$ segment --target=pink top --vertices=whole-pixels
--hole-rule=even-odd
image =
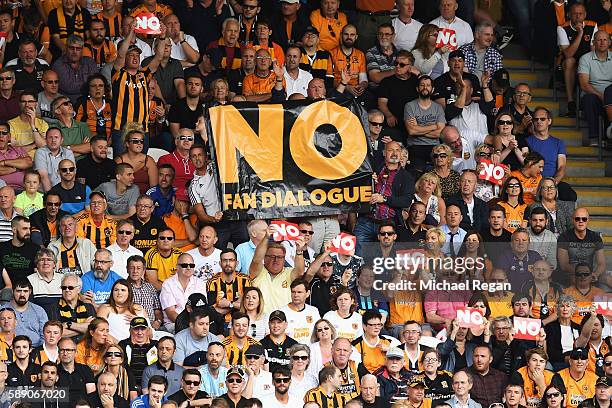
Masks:
[[[448,319],[452,319],[456,318],[456,309],[466,306],[473,292],[465,290],[463,291],[448,290],[450,291],[440,290],[433,290],[426,293],[424,301],[424,309],[426,314],[431,311],[435,311],[437,315]],[[434,329],[439,330],[445,326],[443,325],[432,325]]]
[[[23,190],[23,181],[24,171],[18,170],[10,174],[0,176],[0,179],[4,180],[8,186],[10,186],[17,190]],[[5,152],[0,151],[0,160],[7,160],[20,158],[24,157],[28,155],[26,151],[21,147],[17,147],[9,146]]]

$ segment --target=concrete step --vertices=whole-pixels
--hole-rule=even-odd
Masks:
[[[586,188],[579,187],[574,189],[577,192],[578,200],[577,202],[578,206],[598,206],[602,204],[607,204],[612,202],[612,190],[608,189]]]
[[[567,152],[569,156],[584,156],[595,157],[598,153],[598,148],[594,147],[572,146],[568,146],[567,148]]]
[[[556,128],[567,127],[576,129],[576,118],[559,117],[555,117],[553,120],[552,128]],[[583,125],[581,122],[581,126]]]
[[[563,140],[566,146],[582,146],[582,130],[573,128],[561,128],[559,129],[553,129],[550,133],[551,135]]]
[[[589,220],[588,227],[590,229],[602,233],[607,236],[612,235],[612,219],[605,219],[601,220],[592,218]]]
[[[546,65],[535,62],[533,66],[531,61],[527,59],[515,58],[504,58],[503,62],[504,68],[508,69],[517,70],[526,70],[531,71],[532,69],[536,71],[545,72],[549,72],[550,70]]]
[[[527,71],[509,69],[510,79],[513,86],[521,82],[527,83],[531,88],[535,88],[542,87],[546,86],[548,82],[548,78],[545,74]]]
[[[585,177],[589,176],[596,177],[601,177],[605,176],[605,163],[597,161],[577,160],[568,160],[567,165],[566,175],[569,177]]]
[[[594,205],[592,206],[586,206],[587,210],[588,210],[590,215],[593,216],[598,216],[596,215],[605,216],[611,216],[612,214],[612,206],[602,206]]]
[[[544,100],[535,98],[537,99],[532,101],[529,105],[532,110],[535,110],[536,107],[543,107],[549,110],[552,114],[554,119],[553,124],[555,123],[556,119],[559,115],[559,111],[560,105],[558,101],[549,100],[549,99]]]
[[[606,246],[611,245],[612,245],[612,235],[610,235],[604,234],[602,237],[603,241]]]
[[[600,187],[604,188],[612,185],[612,177],[566,177],[562,180],[575,187]],[[606,213],[612,215],[612,207],[601,207],[604,208],[611,210]],[[602,215],[606,215],[605,213]]]

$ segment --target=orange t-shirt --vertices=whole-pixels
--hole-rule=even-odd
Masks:
[[[557,4],[559,3],[554,3],[556,17],[557,21],[557,25],[562,26],[565,22],[565,3]]]
[[[75,362],[89,366],[92,370],[95,375],[99,374],[104,367],[104,355],[105,349],[103,348],[96,352],[95,350],[86,348],[84,339],[77,344]]]
[[[539,184],[542,178],[541,175],[536,178],[529,178],[523,175],[523,174],[520,170],[516,170],[510,173],[512,176],[518,178],[523,188],[523,197],[525,204],[529,205],[535,202],[536,195]]]
[[[276,76],[274,72],[270,72],[268,76],[264,78],[259,77],[254,73],[246,76],[243,82],[243,96],[259,95],[266,94],[271,92],[275,85],[276,80]],[[284,78],[283,80],[283,87],[286,86]]]
[[[347,84],[355,86],[359,84],[359,73],[367,73],[365,53],[355,48],[354,47],[350,55],[345,55],[340,46],[330,50],[330,55],[332,63],[330,67],[328,64],[328,73],[329,75],[333,74],[334,78],[334,83],[337,87],[341,80],[341,72],[348,66],[351,78]]]
[[[512,233],[517,229],[526,226],[526,220],[524,220],[524,213],[527,206],[526,204],[519,204],[515,207],[504,201],[499,201],[498,204],[504,208],[506,216],[505,223],[505,228]]]
[[[395,2],[394,0],[356,0],[356,8],[361,11],[369,12],[373,12],[390,11],[394,8]]]
[[[612,35],[612,24],[610,23],[608,23],[601,26],[599,26],[599,30],[601,30],[605,31],[609,34]]]
[[[312,12],[310,16],[310,23],[319,31],[319,46],[323,49],[328,51],[340,45],[341,33],[342,29],[348,22],[347,16],[342,12],[338,12],[334,19],[330,19],[322,16],[320,10],[317,9]]]
[[[273,61],[276,60],[280,66],[283,66],[285,61],[284,58],[284,52],[282,48],[277,43],[272,42],[272,46],[260,45],[254,45],[252,44],[248,45],[248,48],[253,48],[256,52],[260,49],[264,49],[268,51]]]
[[[587,293],[583,295],[575,286],[572,286],[564,289],[564,293],[572,296],[576,304],[577,308],[572,317],[572,321],[578,324],[580,324],[583,317],[587,314],[589,314],[589,309],[593,306],[594,296],[603,296],[606,292],[601,289],[596,287],[592,287]]]

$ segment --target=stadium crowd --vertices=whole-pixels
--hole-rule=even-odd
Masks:
[[[291,408],[610,408],[612,372],[610,309],[595,304],[612,286],[601,234],[589,228],[589,210],[576,205],[577,193],[566,181],[567,153],[563,141],[552,134],[553,113],[533,103],[530,84],[512,82],[502,54],[514,37],[524,52],[558,72],[567,96],[566,116],[585,118],[584,146],[597,146],[612,119],[611,1],[334,0],[3,0],[0,12],[0,296],[0,408],[88,408],[132,407]],[[234,221],[223,213],[208,123],[210,107],[249,101],[259,103],[323,99],[352,101],[362,110],[374,185],[370,212],[300,218],[298,240],[273,241],[276,228],[264,220]],[[434,263],[377,272],[372,264],[376,259],[395,258],[402,245],[412,245]],[[536,318],[542,326],[534,341],[516,337],[514,318]],[[356,254],[334,253],[330,242],[342,231],[356,236]],[[464,289],[394,290],[392,285],[434,281]],[[468,328],[457,320],[457,311],[465,306],[480,310],[482,322]],[[144,12],[161,20],[159,34],[142,34],[136,26]],[[503,165],[505,173],[499,185],[478,176],[489,163]],[[490,4],[512,16],[513,28],[503,27]],[[443,263],[474,260],[461,274]],[[487,282],[494,290],[474,290],[467,282]],[[446,32],[454,34],[454,41],[439,42]]]

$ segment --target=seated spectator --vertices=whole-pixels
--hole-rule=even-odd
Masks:
[[[453,170],[460,172],[468,170],[474,171],[476,168],[476,149],[481,143],[477,141],[481,138],[476,132],[472,131],[464,132],[460,134],[458,129],[452,125],[448,124],[441,130],[440,138],[444,144],[448,145],[451,149],[453,158],[452,165]]]
[[[281,67],[277,62],[273,64],[270,54],[266,49],[261,49],[256,52],[256,60],[254,73],[247,75],[244,79],[242,93],[248,101],[262,102],[270,100],[281,100],[286,99],[285,86],[286,88],[283,71]]]
[[[398,51],[394,44],[395,29],[391,23],[384,23],[378,26],[377,35],[377,41],[375,46],[367,50],[366,55],[367,70],[369,81],[369,85],[371,89],[376,89],[382,80],[395,74],[394,66]]]
[[[238,20],[234,18],[226,18],[223,22],[221,30],[222,37],[217,40],[210,43],[207,48],[207,51],[210,56],[212,64],[218,69],[228,73],[232,70],[238,70],[241,66],[241,48],[239,42],[240,24]]]
[[[77,225],[77,236],[89,239],[98,249],[103,248],[107,248],[115,243],[117,232],[117,226],[115,220],[111,219],[106,213],[108,207],[106,198],[104,194],[95,190],[90,195],[90,206],[91,210],[82,213]]]
[[[511,171],[519,170],[523,165],[525,158],[529,150],[527,143],[523,135],[518,133],[519,126],[510,112],[504,111],[498,114],[495,120],[495,129],[493,133],[496,154],[499,154],[499,159],[501,163],[509,166]]]
[[[50,68],[47,62],[43,59],[37,58],[38,51],[36,42],[28,38],[20,38],[17,58],[12,60],[8,60],[6,55],[4,59],[6,67],[10,67],[14,72],[15,76],[15,89],[20,91],[31,90],[37,93],[42,90],[40,82],[43,76],[44,72]]]
[[[59,77],[59,92],[69,98],[72,103],[76,102],[81,93],[81,89],[89,76],[98,72],[98,67],[94,59],[83,55],[84,42],[82,36],[72,34],[66,40],[66,45],[63,50],[61,58],[56,60],[52,67]]]
[[[313,10],[310,15],[310,22],[315,29],[320,33],[320,47],[326,51],[330,51],[339,45],[341,37],[341,32],[343,28],[348,22],[347,15],[343,12],[339,10],[340,0],[321,0],[320,4],[320,8]]]
[[[88,394],[88,400],[93,401],[91,406],[100,407],[104,407],[104,404],[118,408],[127,408],[130,406],[127,400],[118,396],[117,391],[117,380],[114,374],[107,372],[99,376],[96,383],[97,384],[95,392]]]
[[[518,83],[514,88],[514,93],[512,96],[512,102],[503,107],[501,111],[510,113],[514,121],[512,130],[513,134],[525,137],[534,132],[532,119],[533,113],[527,106],[531,100],[532,93],[529,85],[525,83]]]
[[[260,49],[264,49],[268,51],[273,62],[278,63],[280,67],[284,66],[285,61],[283,48],[271,40],[270,38],[273,33],[271,29],[270,22],[264,17],[258,17],[254,23],[254,29],[255,33],[247,46],[254,48],[256,52]]]
[[[352,98],[356,98],[361,101],[365,101],[368,96],[367,92],[368,84],[367,68],[365,54],[354,46],[358,38],[357,28],[353,24],[348,24],[342,27],[340,44],[329,51],[332,65],[330,70],[334,76],[334,86],[342,85],[346,88],[341,92]],[[343,76],[347,76],[346,81]],[[330,0],[333,2],[337,0]]]
[[[516,178],[521,182],[523,193],[523,201],[528,205],[534,204],[538,187],[541,183],[542,177],[541,173],[544,166],[544,159],[537,151],[532,153],[528,153],[524,158],[524,163],[522,167],[512,172],[511,176]]]
[[[438,27],[432,24],[425,24],[419,29],[415,44],[412,50],[415,60],[414,65],[417,70],[422,74],[431,76],[434,80],[448,70],[448,60],[449,48],[447,44],[437,49],[436,45],[438,36]],[[411,0],[403,0],[405,2]]]
[[[0,81],[2,82],[0,85],[0,122],[6,122],[20,114],[20,107],[19,103],[20,94],[14,89],[15,83],[15,73],[10,68],[2,68],[0,71]]]
[[[83,56],[91,58],[95,61],[98,70],[102,70],[108,64],[113,62],[117,57],[117,50],[115,44],[106,36],[106,27],[104,21],[97,19],[91,21],[87,34],[87,39],[83,45]]]
[[[362,319],[360,314],[356,312],[357,308],[356,300],[354,293],[349,289],[344,287],[338,289],[332,296],[330,301],[332,309],[323,316],[324,319],[330,322],[338,334],[338,337],[344,337],[351,341],[363,335]]]
[[[460,176],[459,173],[452,169],[452,165],[451,148],[445,144],[439,144],[441,145],[434,146],[431,152],[431,159],[434,165],[431,173],[435,174],[439,179],[441,190],[441,197],[446,200],[449,197],[459,192],[459,180]]]
[[[410,242],[421,243],[425,241],[426,228],[422,225],[426,217],[426,205],[419,201],[414,201],[408,209],[402,209],[402,222],[397,229],[399,242]]]
[[[174,208],[175,195],[177,189],[174,185],[175,174],[175,170],[174,166],[168,163],[158,163],[158,178],[159,182],[157,186],[152,187],[147,191],[147,195],[150,196],[154,203],[153,215],[159,217],[169,216],[173,212]],[[188,158],[186,164],[192,165]],[[182,212],[178,216],[185,215]]]
[[[84,154],[89,153],[91,148],[89,141],[92,135],[86,123],[80,122],[74,119],[74,111],[72,103],[66,96],[59,96],[52,101],[52,105],[53,111],[57,120],[57,125],[61,130],[63,137],[63,146],[69,146],[77,158]]]
[[[586,19],[587,15],[585,6],[581,3],[575,3],[570,6],[569,13],[569,20],[562,23],[557,26],[557,41],[562,57],[563,75],[568,103],[566,116],[571,117],[576,117],[576,103],[574,99],[575,85],[578,63],[581,57],[590,51],[593,37],[597,29],[597,24],[593,21]]]
[[[435,25],[441,29],[447,29],[454,30],[458,47],[471,43],[474,39],[471,27],[466,21],[456,16],[456,12],[458,8],[458,0],[442,0],[439,5],[440,16],[429,23]]]
[[[342,406],[346,398],[339,393],[340,389],[341,371],[336,367],[332,365],[329,365],[322,368],[318,375],[319,384],[318,387],[309,390],[304,397],[304,402],[326,400],[324,401],[332,400],[335,406]]]
[[[167,28],[167,35],[170,39],[172,48],[170,57],[180,62],[183,67],[187,67],[197,63],[200,59],[199,49],[196,41],[193,36],[184,33],[181,28],[181,22],[177,16],[173,14],[169,14],[162,19]]]
[[[502,56],[496,47],[492,46],[495,36],[493,26],[490,22],[485,20],[475,27],[474,33],[475,33],[474,41],[468,44],[463,45],[460,50],[465,55],[465,67],[467,71],[473,74],[480,79],[486,71],[491,74],[503,68]],[[491,84],[488,82],[480,84],[485,88]],[[484,54],[482,61],[480,61],[479,55]]]
[[[163,323],[163,316],[159,299],[156,291],[152,285],[144,280],[145,272],[145,266],[146,262],[142,256],[132,255],[127,259],[127,271],[128,275],[127,280],[131,285],[134,296],[134,303],[141,305],[146,311],[151,322],[151,326],[154,330],[158,330]],[[124,224],[124,228],[129,229],[129,224]]]
[[[76,165],[72,160],[64,159],[58,163],[57,171],[60,177],[60,182],[52,187],[48,192],[60,195],[62,204],[61,209],[70,214],[75,214],[84,210],[89,204],[91,191],[89,187],[83,184],[75,182]]]
[[[479,231],[482,236],[486,251],[491,257],[493,264],[496,264],[496,260],[500,253],[503,253],[511,239],[511,232],[505,229],[506,222],[505,218],[506,214],[504,207],[497,205],[490,206],[488,210],[488,223]]]
[[[217,312],[213,307],[209,305],[206,296],[200,293],[194,293],[188,297],[188,299],[185,305],[185,309],[177,317],[175,324],[175,334],[189,327],[189,319],[192,313],[197,310],[205,311],[210,317],[209,331],[217,336],[224,335],[225,320],[223,316]]]
[[[40,365],[34,362],[31,357],[33,349],[32,344],[32,340],[28,337],[24,335],[18,335],[13,339],[12,346],[14,353],[15,361],[7,367],[7,376],[5,380],[6,387],[40,387],[40,375],[41,369]]]
[[[43,73],[41,82],[42,86],[42,90],[38,94],[37,99],[38,103],[36,109],[36,116],[41,118],[50,125],[55,124],[55,114],[52,108],[52,103],[60,94],[58,93],[59,87],[59,78],[56,72],[50,69],[48,69]]]
[[[60,287],[61,285],[62,275],[55,272],[56,268],[55,254],[52,249],[42,248],[36,254],[33,262],[36,267],[36,272],[28,276],[28,279],[32,285],[33,289],[31,296],[32,302],[44,308],[48,305],[56,302],[61,297],[62,293]]]
[[[529,232],[523,228],[519,228],[513,232],[510,243],[510,249],[502,252],[496,261],[495,266],[501,269],[513,271],[508,278],[514,290],[519,291],[523,284],[532,278],[531,272],[535,267],[535,263],[543,259],[537,252],[529,249]],[[536,301],[532,297],[532,304]]]
[[[97,311],[102,304],[108,301],[111,296],[112,288],[117,280],[121,280],[120,276],[111,270],[112,264],[112,253],[106,249],[97,249],[92,263],[93,269],[83,275],[83,286],[81,289],[82,298],[84,302],[92,304]]]
[[[141,316],[131,317],[129,324],[129,335],[118,343],[125,353],[125,359],[124,366],[132,373],[137,384],[142,383],[142,374],[145,368],[156,360],[156,349],[157,341],[152,339],[152,331],[146,317]],[[134,315],[131,313],[125,313],[127,318]]]
[[[32,166],[32,159],[23,147],[14,147],[11,143],[11,133],[9,124],[5,122],[0,122],[0,175],[0,179],[7,185],[20,191],[23,189],[24,171]]]
[[[529,215],[529,226],[528,231],[530,244],[529,249],[536,252],[551,265],[554,270],[557,266],[557,255],[556,251],[557,243],[557,235],[546,228],[547,220],[547,214],[545,209],[540,207],[531,209]]]
[[[197,121],[199,117],[203,115],[203,106],[200,101],[203,90],[203,83],[200,75],[191,73],[185,75],[186,93],[186,97],[177,101],[170,109],[168,119],[170,123],[169,128],[172,135],[175,140],[179,135],[180,129],[185,129],[193,132],[194,125]],[[180,172],[180,166],[175,169]],[[175,141],[175,146],[180,145]]]
[[[200,389],[200,385],[202,384],[202,373],[196,369],[187,369],[182,372],[181,381],[181,387],[175,392],[169,395],[168,399],[182,405],[187,401],[187,406],[206,406],[208,402],[212,402],[212,399],[206,391]]]
[[[482,408],[481,404],[472,399],[470,392],[472,390],[474,383],[473,375],[466,370],[459,370],[453,376],[452,387],[454,392],[451,398],[444,403],[452,408],[456,408],[460,406],[467,406],[475,408]]]
[[[524,216],[527,204],[524,201],[523,187],[520,181],[517,177],[511,176],[505,180],[500,192],[498,204],[505,210],[505,219],[504,228],[512,233],[519,228],[524,228],[526,225],[526,221]]]
[[[156,347],[158,360],[145,368],[143,372],[141,389],[144,395],[148,393],[148,387],[149,379],[155,376],[164,376],[168,381],[168,390],[167,392],[170,396],[176,392],[180,392],[182,383],[181,380],[184,368],[175,364],[172,359],[176,349],[176,344],[173,337],[168,335],[159,339]]]
[[[105,318],[109,324],[109,335],[117,342],[130,337],[130,327],[129,320],[133,320],[134,316],[149,318],[146,311],[141,305],[134,303],[133,298],[133,293],[131,285],[126,279],[118,279],[112,286],[108,301],[100,306],[97,311],[97,316]]]
[[[574,339],[578,338],[580,334],[580,325],[572,320],[573,315],[576,310],[576,304],[571,296],[567,294],[560,294],[555,303],[556,318],[545,325],[547,348],[550,362],[556,371],[568,367],[564,356],[572,350]]]
[[[19,146],[29,152],[30,157],[34,157],[35,149],[45,146],[44,136],[49,126],[44,120],[36,117],[37,97],[37,93],[33,91],[28,90],[21,92],[19,101],[21,110],[20,115],[8,121],[11,130],[12,144],[15,147]]]
[[[70,214],[62,216],[59,220],[59,232],[58,237],[50,242],[48,247],[55,252],[57,259],[57,269],[62,273],[74,273],[81,277],[89,269],[93,261],[96,248],[92,242],[86,238],[81,238],[76,236],[77,226],[76,219]]]
[[[116,156],[114,160],[118,164],[125,163],[131,165],[133,172],[133,182],[138,188],[141,194],[145,194],[149,187],[157,185],[157,170],[155,160],[144,152],[144,148],[145,134],[139,129],[132,129],[125,132],[124,137],[125,152]]]
[[[106,78],[101,74],[94,74],[89,76],[83,88],[84,92],[81,96],[77,103],[76,115],[76,119],[87,124],[92,135],[99,135],[108,140],[111,135],[112,112],[110,100],[111,92],[109,84]],[[94,185],[89,187],[95,188]]]
[[[134,234],[134,246],[139,250],[145,253],[156,244],[157,235],[159,231],[166,227],[166,225],[160,217],[153,215],[154,203],[150,196],[146,195],[141,195],[137,200],[136,204],[137,212],[128,219],[132,222],[136,230]]]
[[[134,168],[128,163],[120,163],[116,165],[116,172],[115,179],[101,184],[95,190],[101,192],[105,195],[108,205],[108,213],[116,219],[130,218],[136,211],[135,205],[139,194],[139,189],[134,183]]]
[[[271,16],[271,21],[272,37],[273,41],[279,44],[285,51],[289,45],[301,43],[306,27],[310,25],[307,14],[304,11],[307,7],[296,0],[280,1],[280,13]]]
[[[176,273],[178,258],[183,253],[179,249],[174,247],[175,234],[173,230],[167,227],[158,231],[156,246],[152,248],[145,253],[146,265],[146,280],[154,286],[156,290],[161,291],[163,282],[172,276]]]
[[[193,354],[207,349],[209,344],[213,342],[220,342],[220,339],[215,335],[209,332],[210,316],[205,311],[199,310],[194,310],[189,317],[189,327],[177,333],[175,337],[176,343],[176,352],[174,356],[174,363],[185,366],[184,360]]]
[[[404,354],[402,350],[394,346],[388,350],[385,356],[385,364],[372,374],[377,377],[380,390],[380,396],[383,400],[392,402],[402,400],[408,398],[408,383],[411,377],[410,373],[404,366]]]
[[[586,370],[587,364],[584,362],[588,360],[588,349],[580,347],[574,347],[569,354],[569,367],[558,371],[552,378],[550,386],[546,388],[545,395],[556,390],[562,396],[564,395],[572,401],[583,400],[591,397],[595,395],[595,386],[597,379],[597,375],[592,372]],[[574,389],[570,385],[575,383],[575,379],[579,379],[582,386],[578,389]],[[566,403],[566,407],[576,408],[576,404]]]
[[[400,50],[407,50],[409,51],[417,48],[415,44],[417,40],[419,32],[423,24],[412,17],[414,13],[414,0],[401,0],[396,2],[397,8],[399,12],[398,16],[392,19],[391,23],[395,30],[394,45]]]
[[[310,73],[315,78],[323,80],[326,88],[333,88],[333,72],[331,72],[331,64],[329,51],[320,48],[319,41],[319,31],[310,24],[305,30],[302,39],[302,58],[300,62],[300,68]]]
[[[595,359],[589,359],[587,363],[587,370],[599,376],[604,375],[603,364],[601,364],[603,357],[610,351],[610,336],[604,336],[603,331],[605,324],[604,316],[591,311],[589,314],[584,316],[581,322],[581,335],[576,341],[576,346],[583,347],[589,351],[589,354],[594,354]]]
[[[40,175],[34,170],[29,169],[24,172],[23,184],[26,189],[16,196],[15,205],[16,210],[20,212],[25,216],[28,217],[34,212],[43,208],[43,195],[38,191],[41,183]]]
[[[612,84],[612,54],[609,50],[611,42],[609,33],[600,30],[593,35],[593,50],[580,57],[577,70],[580,89],[584,92],[581,103],[581,107],[588,125],[589,146],[598,146],[600,133],[599,124],[602,113],[604,94],[605,89]],[[587,142],[583,135],[583,146]]]
[[[11,300],[7,303],[7,307],[13,310],[17,318],[19,323],[15,328],[15,336],[13,343],[18,336],[22,335],[31,340],[30,346],[38,347],[42,344],[43,340],[42,336],[44,324],[48,321],[47,315],[42,307],[28,300],[33,292],[33,286],[27,278],[13,283],[12,296]]]
[[[115,177],[116,171],[116,165],[114,161],[107,157],[108,151],[108,142],[106,137],[102,136],[95,136],[90,139],[90,151],[87,155],[83,155],[77,163],[77,180],[81,183],[86,185],[95,190],[102,183],[111,181]]]
[[[34,258],[40,246],[33,244],[30,240],[30,223],[29,219],[17,214],[10,223],[13,236],[10,240],[0,243],[0,259],[2,259],[3,275],[3,282],[5,286],[11,287],[18,281],[25,279],[35,271]]]
[[[60,321],[62,325],[62,337],[76,339],[86,333],[88,324],[94,317],[96,313],[95,310],[91,304],[87,304],[81,301],[78,296],[80,292],[82,284],[81,278],[74,274],[64,274],[61,279],[61,297],[56,302],[45,305],[45,309],[50,320]]]
[[[302,56],[302,49],[295,45],[287,47],[285,59],[284,78],[286,85],[286,90],[287,98],[297,93],[307,97],[307,89],[308,85],[313,78],[310,72],[305,71],[299,67]],[[280,4],[287,4],[285,1]]]
[[[137,397],[137,385],[133,373],[125,369],[124,364],[126,361],[125,354],[121,347],[115,344],[112,344],[107,347],[104,356],[105,367],[98,377],[105,373],[110,373],[114,375],[117,380],[118,385],[114,395],[126,401],[130,401]]]
[[[558,199],[558,194],[557,185],[553,177],[543,177],[536,192],[535,201],[526,211],[527,216],[532,209],[540,207],[546,209],[546,228],[551,231],[557,236],[562,233],[571,228],[572,224],[572,214],[576,203]]]
[[[58,194],[52,193],[46,193],[43,198],[43,208],[31,214],[29,218],[31,222],[31,237],[32,243],[41,246],[48,246],[50,241],[56,239],[59,235],[59,225],[58,220],[62,218],[66,213],[60,209],[61,203],[61,198]]]
[[[423,202],[426,206],[426,218],[424,222],[425,225],[434,226],[440,226],[445,224],[445,218],[446,208],[444,199],[441,196],[441,189],[439,177],[433,173],[426,173],[418,179],[415,185],[415,192],[413,200]]]
[[[36,149],[34,157],[34,167],[40,176],[42,187],[45,192],[49,191],[52,187],[61,182],[60,173],[58,170],[59,163],[63,160],[68,160],[75,163],[74,154],[71,149],[63,147],[63,136],[61,130],[56,127],[51,127],[46,130],[45,137],[45,145]]]
[[[131,220],[120,220],[116,225],[116,233],[117,239],[113,244],[107,247],[112,254],[115,271],[124,279],[128,279],[127,262],[133,256],[137,256],[142,257],[144,252],[132,246],[131,242],[134,237],[134,233],[135,229],[134,224]],[[152,319],[155,316],[150,314]],[[132,282],[133,287],[135,282]],[[143,273],[144,271],[144,264],[143,266]]]

